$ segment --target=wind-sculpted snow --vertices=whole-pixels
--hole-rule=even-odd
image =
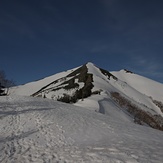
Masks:
[[[124,115],[119,118],[115,118],[119,108],[115,111],[113,117],[111,111],[107,110],[110,102],[106,100],[101,100],[100,105],[107,113],[107,115],[103,114],[84,108],[40,98],[17,96],[0,97],[0,162],[5,163],[27,163],[31,162],[38,163],[74,163],[78,162],[91,163],[122,163],[126,162],[135,163],[162,163],[163,157],[162,153],[163,149],[163,144],[162,140],[163,136],[163,132],[146,127],[137,125],[133,123]],[[114,105],[111,109],[114,110]]]

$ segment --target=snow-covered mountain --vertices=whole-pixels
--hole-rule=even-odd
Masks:
[[[27,163],[31,162],[38,163],[76,163],[80,162],[87,163],[142,163],[162,163],[163,159],[162,150],[163,152],[163,144],[162,140],[163,136],[163,127],[163,103],[162,99],[163,91],[163,86],[159,83],[138,75],[126,70],[122,70],[118,72],[110,72],[100,68],[91,63],[63,72],[54,75],[40,80],[23,85],[11,88],[8,96],[0,96],[0,162],[5,163]],[[68,103],[60,102],[61,100]]]
[[[157,129],[163,130],[163,84],[157,82],[133,73],[126,70],[122,70],[118,72],[110,72],[106,70],[99,68],[92,63],[89,63],[73,69],[63,72],[54,75],[35,82],[27,83],[27,84],[11,88],[8,94],[15,95],[22,95],[27,96],[42,97],[52,99],[69,103],[75,103],[75,105],[80,105],[89,108],[89,102],[87,103],[91,98],[97,96],[93,103],[99,103],[100,100],[105,99],[109,100],[108,107],[117,108],[117,105],[124,112],[129,116],[133,118],[136,123],[147,125]],[[93,109],[101,113],[107,114],[106,110],[101,111],[99,104]]]

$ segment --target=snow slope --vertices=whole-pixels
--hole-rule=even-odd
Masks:
[[[92,110],[100,111],[100,107],[99,102],[100,100],[104,100],[108,101],[112,98],[111,95],[112,92],[116,92],[120,93],[120,95],[124,97],[140,109],[146,112],[151,114],[153,116],[157,115],[163,117],[163,113],[160,108],[153,101],[153,99],[159,101],[163,102],[162,98],[163,96],[163,86],[162,84],[143,77],[135,74],[130,73],[126,71],[115,72],[109,73],[109,72],[98,67],[92,63],[88,62],[88,63],[82,66],[48,77],[38,81],[33,82],[20,86],[11,88],[9,91],[9,95],[20,95],[29,96],[34,95],[56,100],[66,95],[66,97],[76,96],[75,95],[76,92],[86,92],[89,87],[90,82],[93,86],[90,92],[94,92],[98,93],[98,91],[101,95],[94,98],[90,98],[84,99],[84,103],[78,99],[76,105],[81,106],[81,105]],[[109,101],[111,102],[107,102],[108,107],[112,108],[116,107],[113,100]],[[94,108],[89,106],[90,102],[94,104]],[[64,88],[68,85],[68,89]],[[105,115],[108,111],[105,111]],[[85,84],[87,87],[84,88]],[[148,97],[151,96],[152,98]]]
[[[10,94],[14,95],[12,94],[18,95],[29,96],[41,89],[43,87],[56,80],[62,78],[66,76],[77,69],[79,67],[72,69],[64,72],[58,73],[54,75],[47,77],[43,79],[40,79],[40,80],[28,83],[27,84],[14,87],[13,87],[9,90],[9,94]]]
[[[110,92],[119,92],[124,95],[131,101],[135,104],[140,106],[141,109],[147,111],[151,112],[150,113],[155,115],[156,114],[161,115],[163,118],[163,112],[161,112],[160,108],[153,103],[152,99],[145,95],[144,95],[143,91],[148,89],[152,94],[152,97],[155,97],[155,99],[160,100],[163,96],[163,85],[162,85],[159,83],[152,81],[152,84],[150,84],[150,81],[152,80],[143,77],[137,76],[134,78],[130,77],[130,76],[126,79],[129,79],[127,80],[121,80],[125,78],[125,74],[119,75],[116,72],[110,73],[117,77],[118,80],[116,80],[111,77],[108,79],[107,75],[102,74],[99,68],[97,68],[94,64],[90,63],[87,64],[88,70],[88,72],[94,74],[93,76],[93,80],[94,90],[98,90],[102,89],[102,90],[107,92],[107,94],[110,94]],[[148,86],[144,88],[143,82],[147,84],[145,85],[148,85],[148,79],[149,81],[150,88]],[[136,87],[135,87],[134,83],[138,83],[137,82],[141,83]],[[131,81],[128,85],[128,81]],[[110,98],[110,96],[107,97]],[[147,106],[148,108],[148,109],[146,108]],[[157,93],[158,91],[158,95]]]
[[[72,163],[76,162],[93,163],[162,163],[163,159],[162,150],[163,152],[163,141],[162,143],[163,132],[146,127],[137,125],[133,123],[128,123],[131,121],[125,115],[119,114],[118,107],[116,108],[111,102],[112,110],[108,110],[108,103],[111,103],[106,99],[99,101],[99,106],[108,113],[107,115],[98,113],[86,108],[71,105],[58,102],[52,100],[32,97],[14,96],[0,97],[0,162],[5,163],[27,163],[31,162],[38,163]],[[90,104],[92,107],[97,105],[93,103],[94,97],[92,97],[92,100]],[[120,118],[116,117],[118,115],[122,115]],[[98,94],[95,98],[101,97]]]
[[[89,62],[87,65],[88,69],[88,73],[94,74],[93,75],[93,83],[94,87],[93,89],[94,91],[98,90],[102,89],[100,90],[111,91],[115,91],[115,88],[110,84],[110,80],[108,80],[108,77],[103,74],[102,73],[99,68],[97,68],[94,64]],[[113,80],[112,77],[111,80]]]
[[[125,82],[132,87],[143,94],[144,94],[151,97],[155,100],[157,100],[163,102],[163,84],[152,80],[147,78],[133,73],[129,73],[128,71],[128,73],[124,70],[120,70],[122,71],[116,71],[110,72],[114,75],[119,79]]]

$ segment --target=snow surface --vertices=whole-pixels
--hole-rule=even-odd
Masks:
[[[151,97],[155,100],[157,100],[163,102],[163,84],[152,80],[142,76],[132,73],[128,73],[124,70],[120,70],[122,71],[116,71],[110,72],[118,78],[125,82],[129,85],[137,90],[143,94],[144,94]]]
[[[126,73],[126,71],[122,70],[118,72],[111,72],[112,74],[118,78],[118,80],[114,80],[111,76],[110,79],[102,73],[98,67],[97,67],[92,63],[88,62],[86,65],[88,69],[88,73],[94,74],[93,75],[93,84],[94,86],[92,91],[101,91],[105,94],[109,96],[105,98],[110,98],[110,92],[118,92],[123,96],[124,96],[128,99],[133,103],[143,110],[149,112],[153,115],[161,115],[163,118],[163,114],[159,107],[157,106],[153,103],[153,99],[159,101],[163,102],[163,84],[159,83],[138,75],[130,73]],[[67,90],[63,89],[59,89],[55,91],[53,91],[54,87],[57,88],[56,86],[71,78],[65,78],[66,76],[75,70],[77,70],[79,67],[72,69],[65,72],[59,73],[55,75],[45,78],[41,80],[25,84],[25,85],[14,87],[9,90],[9,94],[14,95],[20,95],[29,96],[51,83],[58,79],[61,79],[61,81],[57,83],[55,83],[46,88],[45,93],[47,98],[56,100],[58,97],[62,97],[65,93],[71,96],[75,93],[76,89]],[[76,78],[75,82],[78,82],[79,86],[79,88],[83,87],[83,83],[79,83]],[[87,99],[87,103],[91,102],[91,98]],[[95,103],[96,107],[94,110],[97,110],[97,106]],[[87,108],[91,108],[87,105],[86,104]]]
[[[114,80],[111,76],[110,79],[102,73],[98,67],[97,67],[92,63],[88,62],[86,65],[88,69],[88,73],[94,74],[93,75],[93,84],[94,86],[92,91],[100,91],[105,94],[110,98],[109,94],[111,93],[109,92],[118,92],[123,96],[124,96],[128,99],[133,103],[143,110],[149,112],[153,115],[161,115],[163,118],[163,114],[159,107],[157,106],[153,103],[153,99],[159,101],[163,102],[163,86],[162,84],[141,76],[134,74],[130,73],[126,73],[126,71],[122,70],[118,72],[111,72],[112,74],[118,78],[118,80]],[[49,85],[44,91],[45,94],[41,94],[42,98],[46,93],[46,98],[57,100],[58,98],[63,96],[63,94],[67,94],[71,96],[75,93],[76,89],[64,90],[66,89],[59,89],[55,91],[53,91],[54,88],[63,87],[62,83],[66,80],[71,79],[66,77],[69,74],[75,70],[79,68],[79,67],[72,69],[65,72],[62,72],[44,79],[22,85],[23,86],[14,87],[9,90],[9,94],[12,95],[18,95],[29,96],[46,86]],[[75,82],[79,84],[80,88],[83,86],[83,83],[78,82],[76,78]],[[59,82],[53,84],[49,84],[52,83],[57,80],[59,80]],[[86,107],[90,108],[88,105]],[[97,110],[97,108],[93,110]],[[89,101],[90,99],[86,100]]]
[[[93,84],[94,86],[93,91],[99,90],[103,90],[112,91],[116,89],[114,88],[113,87],[109,82],[107,77],[103,74],[101,72],[94,64],[89,62],[87,65],[88,70],[88,74],[89,73],[93,74]]]
[[[158,106],[155,105],[150,97],[144,94],[143,95],[144,86],[143,84],[139,84],[139,86],[135,87],[134,84],[138,82],[141,83],[145,82],[148,83],[148,79],[150,82],[150,79],[145,78],[137,76],[134,79],[127,78],[131,80],[130,84],[128,84],[126,80],[124,81],[122,80],[124,75],[123,73],[121,76],[117,73],[115,72],[111,74],[115,75],[118,79],[119,80],[114,80],[111,76],[110,80],[103,74],[101,72],[93,63],[88,63],[87,65],[88,69],[88,73],[92,73],[93,75],[93,84],[94,86],[93,91],[100,90],[106,91],[106,92],[109,96],[110,92],[120,92],[120,93],[125,95],[128,99],[134,103],[134,104],[139,105],[142,110],[148,111],[152,114],[158,114],[162,116],[163,116],[163,114]],[[154,97],[158,100],[160,100],[163,96],[163,85],[162,85],[159,83],[152,81],[153,85],[150,85],[150,87],[148,87],[149,92],[151,92],[153,91],[152,97]],[[162,91],[162,92],[160,91],[161,89]],[[134,81],[133,83],[132,80]],[[159,92],[158,94],[156,93]]]
[[[0,163],[28,163],[32,162],[37,163],[77,163],[81,162],[86,163],[163,163],[163,132],[147,127],[134,124],[131,119],[124,115],[118,106],[105,98],[105,93],[102,97],[99,95],[92,96],[90,104],[89,100],[81,102],[91,105],[90,108],[97,106],[97,99],[102,98],[98,101],[99,109],[107,114],[99,113],[86,108],[62,103],[47,99],[19,96],[12,96],[0,97]]]
[[[10,94],[14,95],[12,94],[18,95],[29,96],[36,92],[42,88],[50,83],[51,83],[56,80],[66,76],[72,72],[79,68],[79,67],[75,68],[70,70],[55,74],[55,75],[50,76],[43,79],[40,79],[40,80],[28,83],[27,84],[14,87],[13,87],[9,90],[9,94]]]

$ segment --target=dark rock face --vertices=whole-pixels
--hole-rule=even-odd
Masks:
[[[125,69],[123,70],[127,73],[129,73],[133,74],[133,72],[129,70]]]
[[[2,96],[6,95],[5,91],[5,87],[1,85],[1,82],[0,84],[0,96]]]
[[[113,75],[108,71],[100,68],[100,70],[102,73],[103,74],[108,77],[109,81],[110,79],[111,76],[114,80],[118,80],[117,77],[116,77]]]
[[[92,93],[93,83],[92,85],[93,79],[93,74],[88,73],[88,69],[86,65],[84,65],[74,71],[63,78],[58,79],[54,81],[42,88],[31,96],[43,96],[40,94],[50,91],[54,92],[61,89],[68,90],[66,91],[74,89],[75,91],[76,92],[72,95],[71,96],[65,93],[64,93],[62,97],[58,97],[58,99],[56,100],[68,103],[75,103],[78,99],[82,99],[90,96]],[[79,88],[79,83],[83,83],[85,85],[81,88]],[[57,84],[60,83],[59,85],[55,86],[55,84]],[[50,89],[48,88],[49,86],[50,88]],[[74,82],[77,81],[79,82]]]

